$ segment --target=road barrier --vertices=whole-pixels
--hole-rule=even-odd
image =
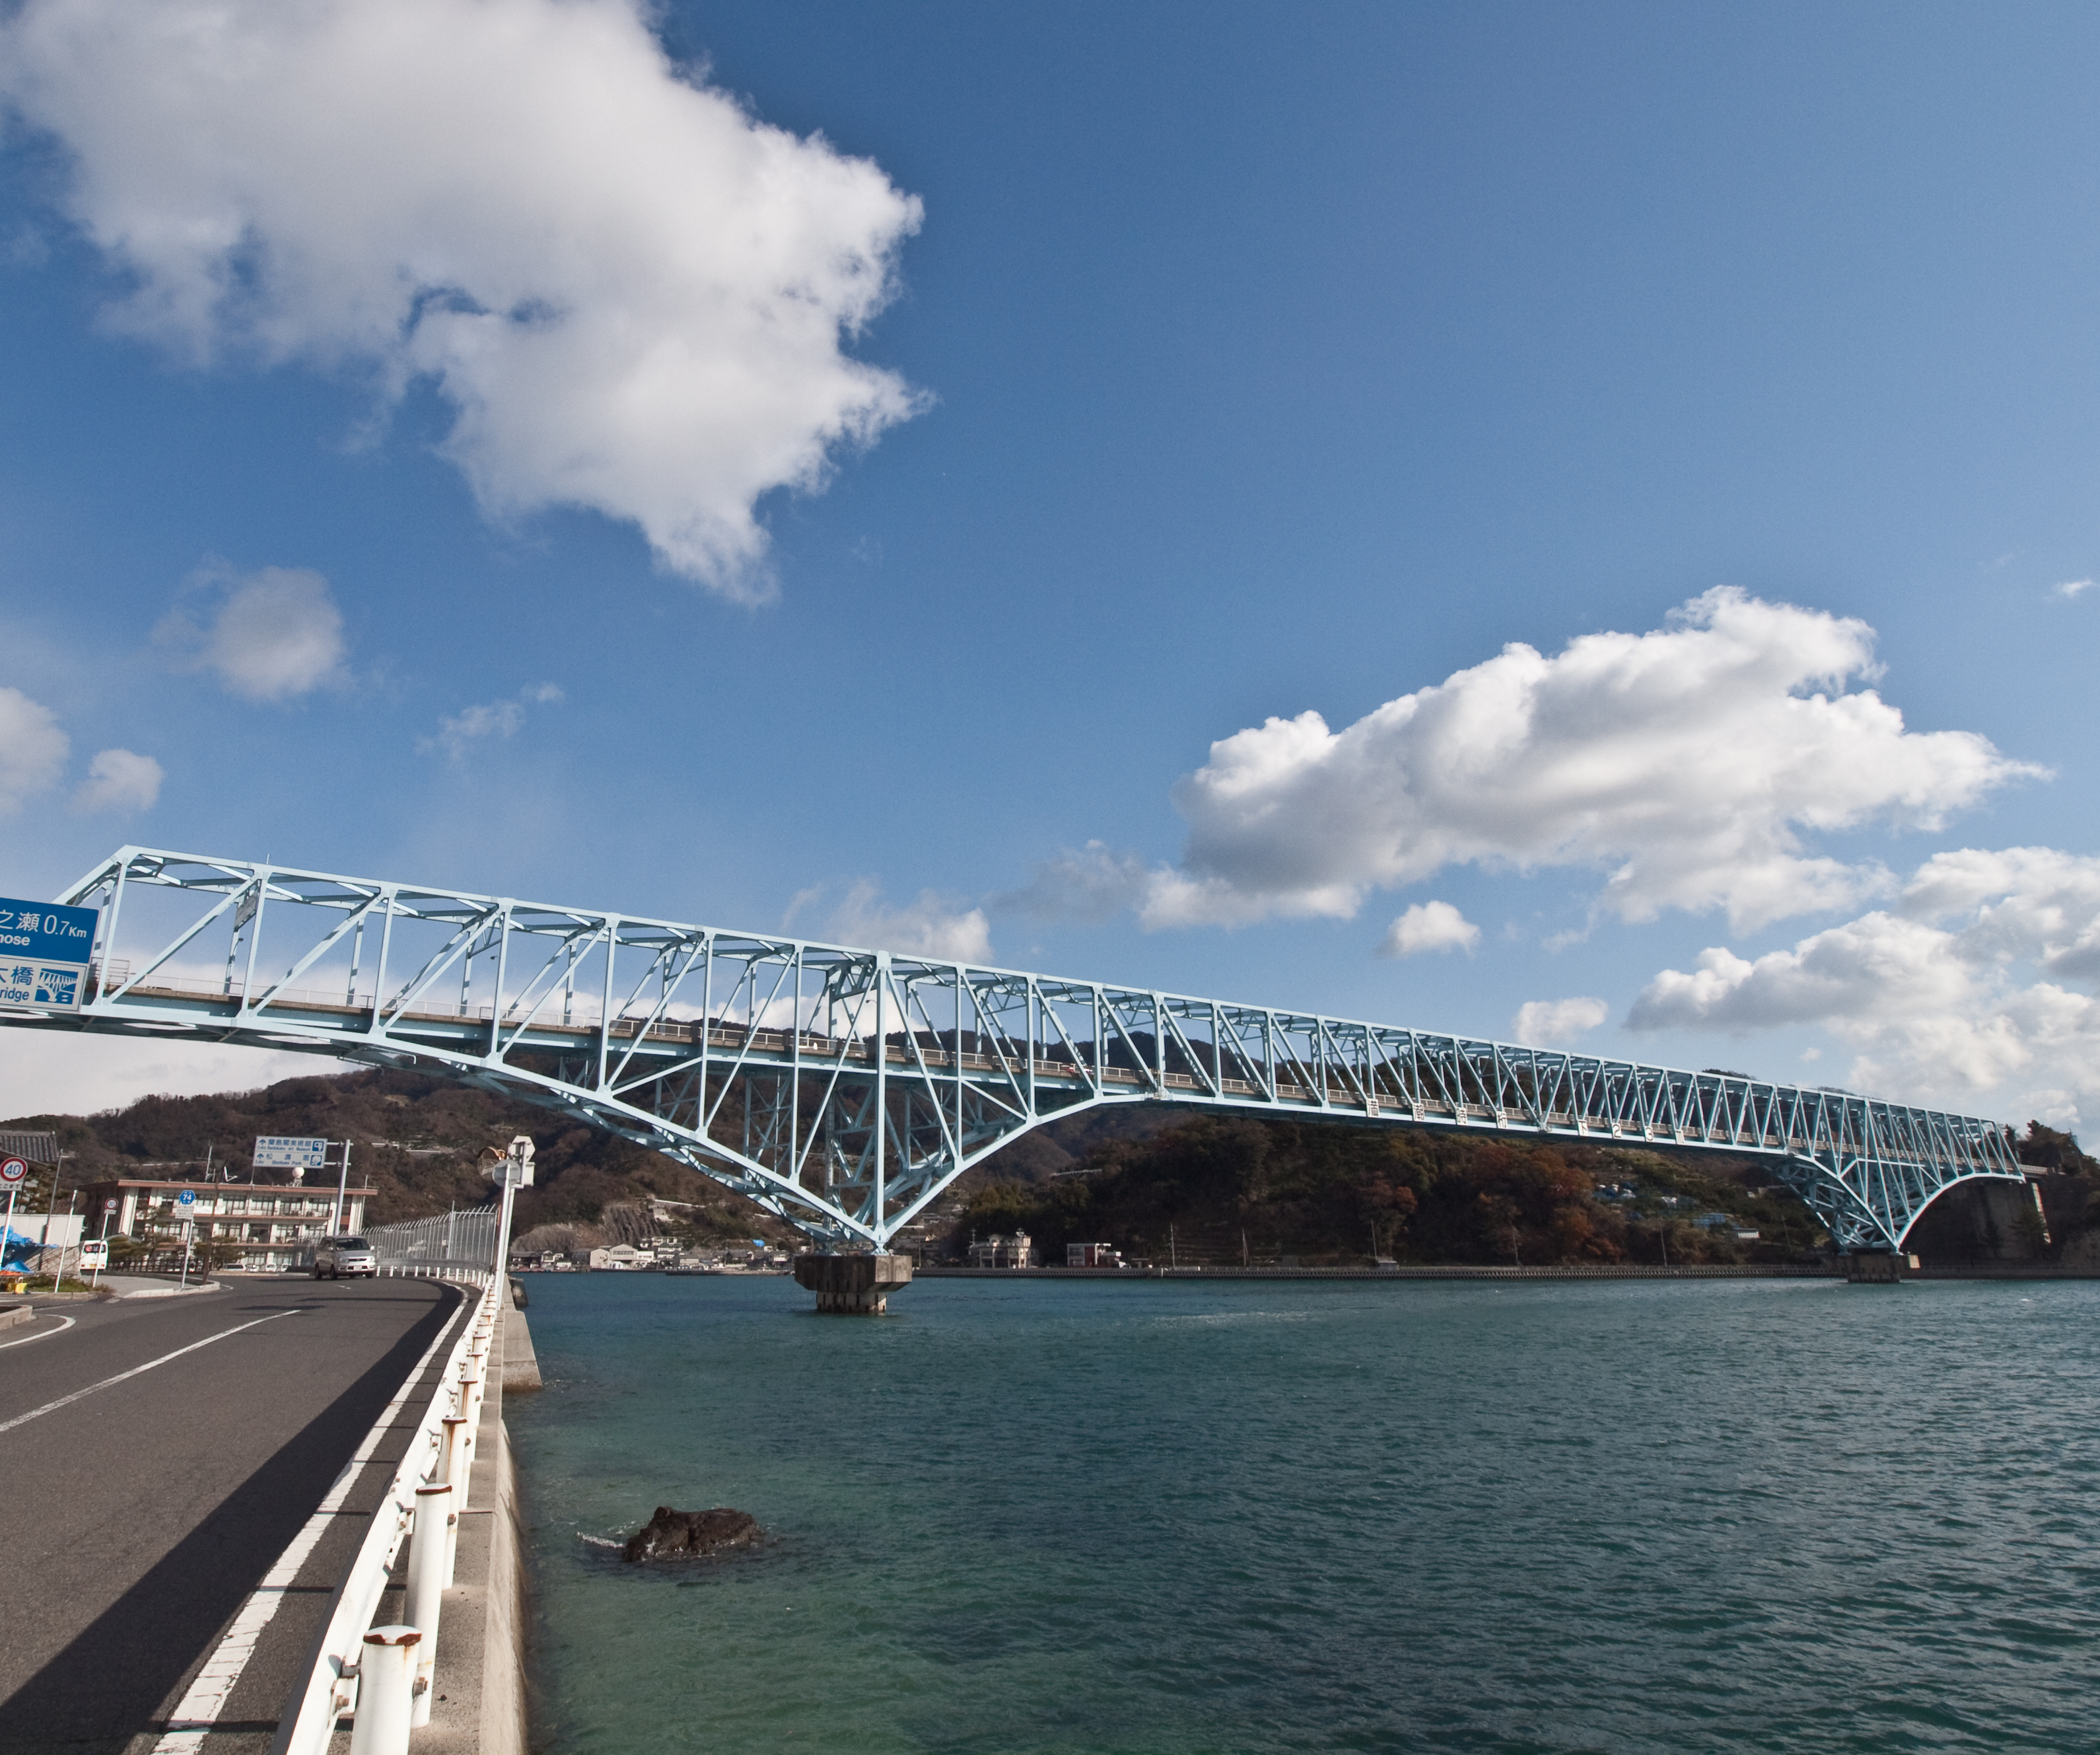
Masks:
[[[355,1713],[352,1755],[400,1755],[408,1749],[411,1725],[426,1723],[435,1688],[438,1593],[451,1583],[457,1533],[486,1376],[485,1364],[507,1281],[492,1276],[485,1265],[459,1266],[443,1275],[481,1289],[439,1374],[436,1388],[342,1586],[283,1750],[285,1755],[321,1755],[345,1713]],[[403,1543],[412,1535],[408,1625],[371,1626]],[[483,1265],[493,1259],[496,1238],[492,1231]],[[415,1223],[444,1227],[443,1218]]]
[[[396,1277],[465,1279],[482,1272],[496,1258],[501,1222],[501,1209],[491,1206],[368,1228],[364,1234],[373,1249],[381,1273]]]

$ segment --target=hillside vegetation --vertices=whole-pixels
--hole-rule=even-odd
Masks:
[[[1443,1263],[1697,1262],[1802,1259],[1828,1243],[1812,1217],[1763,1160],[1185,1112],[1132,1106],[1091,1110],[1023,1137],[966,1176],[929,1216],[929,1253],[960,1256],[973,1237],[1026,1230],[1049,1262],[1061,1262],[1067,1242],[1108,1242],[1135,1259],[1191,1263],[1361,1262],[1373,1256]],[[54,1130],[60,1138],[68,1188],[104,1176],[201,1177],[207,1160],[245,1176],[254,1136],[267,1132],[351,1140],[354,1179],[374,1187],[367,1219],[374,1225],[484,1203],[493,1191],[477,1168],[482,1150],[523,1132],[535,1139],[536,1186],[520,1195],[516,1235],[544,1232],[551,1247],[642,1238],[652,1201],[678,1201],[677,1229],[690,1240],[796,1238],[792,1228],[684,1165],[549,1112],[410,1072],[378,1070],[292,1078],[254,1091],[191,1098],[153,1096],[97,1116],[20,1116],[0,1126]],[[2032,1123],[2018,1145],[2023,1160],[2047,1171],[2050,1255],[2100,1224],[2100,1166],[2067,1134]],[[1927,1213],[1918,1238],[1974,1238],[1988,1227],[1963,1218],[1960,1190]],[[1695,1222],[1717,1212],[1737,1222],[1715,1228]]]

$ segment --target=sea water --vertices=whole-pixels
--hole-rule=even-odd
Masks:
[[[1770,1281],[1552,1284],[920,1280],[878,1319],[819,1317],[786,1279],[606,1274],[532,1278],[530,1318],[547,1388],[506,1401],[529,1526],[540,1746],[561,1755],[644,1755],[651,1751],[1049,1752],[2100,1749],[2100,1549],[2094,1406],[2100,1284]],[[609,1546],[662,1505],[747,1510],[766,1531],[758,1549],[712,1563],[629,1567]]]

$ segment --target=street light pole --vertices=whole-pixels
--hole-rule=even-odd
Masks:
[[[340,1143],[342,1152],[338,1191],[330,1227],[330,1236],[342,1235],[342,1215],[346,1197],[347,1172],[351,1143],[346,1139]]]

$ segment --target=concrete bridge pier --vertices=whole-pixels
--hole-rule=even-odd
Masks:
[[[913,1271],[910,1258],[902,1255],[867,1253],[841,1254],[804,1253],[796,1256],[793,1267],[798,1284],[816,1293],[819,1314],[875,1315],[885,1312],[888,1293],[911,1283]]]
[[[1843,1258],[1846,1281],[1855,1284],[1897,1284],[1903,1279],[1906,1268],[1913,1270],[1918,1266],[1917,1258],[1889,1250],[1858,1250],[1846,1253]]]

